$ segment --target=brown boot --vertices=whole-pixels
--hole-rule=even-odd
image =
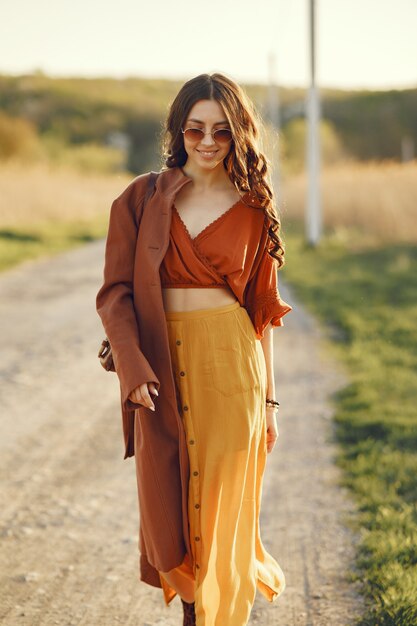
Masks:
[[[185,602],[181,597],[181,601],[183,606],[184,615],[183,626],[195,626],[196,624],[195,605],[194,601],[193,603],[189,603]]]

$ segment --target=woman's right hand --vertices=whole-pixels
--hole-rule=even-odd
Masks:
[[[155,411],[155,406],[149,393],[151,393],[157,396],[159,395],[155,385],[152,381],[148,383],[144,383],[136,388],[129,394],[128,399],[136,403],[139,403],[152,410]]]

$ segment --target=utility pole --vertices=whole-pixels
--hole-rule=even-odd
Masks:
[[[307,194],[306,217],[306,234],[307,242],[313,246],[317,245],[321,236],[322,227],[320,193],[319,181],[320,171],[320,155],[319,132],[320,108],[318,91],[315,82],[315,0],[309,0],[310,18],[310,65],[311,81],[308,93],[307,106],[307,118],[308,122],[307,143],[308,194]]]

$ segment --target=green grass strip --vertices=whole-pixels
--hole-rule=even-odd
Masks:
[[[104,213],[91,220],[83,220],[68,222],[51,221],[35,223],[30,225],[5,227],[0,228],[0,271],[6,270],[24,261],[55,254],[105,236],[107,232],[108,215]]]
[[[417,256],[417,246],[390,243],[367,249],[358,249],[358,242],[352,237],[352,244],[342,244],[327,234],[315,249],[306,245],[300,233],[291,229],[286,235],[287,263],[282,273],[300,300],[325,326],[334,351],[347,367],[350,383],[335,396],[335,411],[336,437],[340,444],[337,463],[343,470],[343,483],[352,490],[359,510],[354,525],[360,535],[357,561],[367,603],[366,613],[358,623],[362,626],[417,625]]]

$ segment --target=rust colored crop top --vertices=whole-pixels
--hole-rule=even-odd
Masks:
[[[255,329],[257,338],[261,339],[269,322],[274,326],[283,326],[282,317],[293,308],[281,299],[278,290],[277,262],[267,251],[271,244],[268,234],[269,219],[261,208],[254,206],[248,191],[231,207],[202,230],[196,237],[192,238],[173,203],[169,244],[159,270],[162,287],[213,287],[228,286],[248,313]]]

